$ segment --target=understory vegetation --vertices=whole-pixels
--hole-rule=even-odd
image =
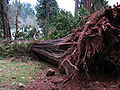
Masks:
[[[28,54],[26,53],[29,53],[30,47],[32,44],[33,43],[28,43],[16,42],[18,43],[11,42],[13,43],[9,43],[6,45],[2,43],[0,45],[0,59],[11,57],[20,57]]]
[[[27,44],[29,43],[16,42],[6,43],[6,44],[1,43],[0,46],[0,78],[1,76],[0,81],[0,89],[6,89],[4,90],[13,89],[19,89],[21,90],[22,87],[26,87],[25,85],[30,83],[30,81],[33,81],[37,79],[40,79],[39,75],[37,73],[43,72],[43,67],[48,67],[49,65],[43,62],[40,62],[38,58],[35,58],[33,54],[31,53],[30,52],[30,48],[32,44],[31,43]]]
[[[47,38],[50,39],[56,39],[61,38],[71,33],[72,31],[72,29],[80,28],[85,22],[85,20],[84,20],[87,16],[89,14],[87,10],[84,8],[83,8],[79,9],[79,10],[76,14],[76,16],[73,16],[72,13],[64,10],[60,10],[55,17],[54,15],[50,21],[49,19],[49,23],[52,27],[53,25],[53,30],[49,31],[51,32],[49,33]]]

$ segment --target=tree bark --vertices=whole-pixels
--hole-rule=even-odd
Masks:
[[[2,13],[1,6],[0,8],[0,15]]]
[[[48,3],[46,3],[46,15],[44,23],[44,28],[43,26],[44,32],[44,36],[46,36],[48,34],[49,30],[48,26],[47,28],[48,21],[50,14],[50,9],[49,11],[50,7],[50,4]]]
[[[3,27],[4,35],[4,39],[8,38],[11,39],[11,35],[9,23],[7,16],[7,14],[5,12],[5,0],[3,0],[1,3],[0,14],[1,12],[2,17]]]
[[[75,15],[77,13],[79,8],[78,3],[79,5],[79,0],[75,0]]]
[[[44,60],[50,63],[55,65],[59,65],[59,63],[64,56],[62,56],[65,51],[69,48],[71,44],[70,43],[66,43],[68,40],[70,35],[67,36],[63,38],[54,40],[42,41],[38,41],[34,42],[32,48],[31,46],[31,51],[35,53],[36,53],[37,56],[43,60]]]
[[[17,10],[16,17],[16,31],[15,36],[15,40],[19,37],[18,32],[19,34],[18,27],[18,16],[19,12],[20,0],[19,1]]]
[[[91,12],[91,0],[84,0],[84,8],[86,8],[90,14]]]
[[[49,8],[50,8],[50,4],[48,2],[46,5],[46,10],[47,8],[46,13],[46,18],[49,18],[50,13]]]

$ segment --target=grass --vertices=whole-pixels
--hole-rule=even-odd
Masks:
[[[29,60],[30,61],[24,62],[17,62],[14,60],[15,61],[7,60],[0,60],[0,90],[3,89],[5,89],[6,90],[7,87],[7,89],[8,90],[8,88],[13,89],[17,88],[20,83],[24,85],[30,81],[32,79],[39,79],[39,78],[36,73],[38,72],[42,72],[42,70],[40,68],[44,66],[46,66],[46,64],[35,61],[34,62]]]

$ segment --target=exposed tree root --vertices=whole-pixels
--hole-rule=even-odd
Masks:
[[[31,49],[32,51],[38,53],[36,54],[42,55],[39,57],[45,56],[44,59],[46,59],[46,61],[50,61],[52,63],[55,61],[57,61],[60,66],[59,67],[63,69],[64,68],[69,77],[63,82],[65,83],[75,76],[76,76],[76,72],[80,71],[82,67],[84,69],[87,76],[89,79],[89,72],[95,71],[98,72],[102,71],[107,72],[105,70],[109,63],[115,66],[116,67],[120,67],[120,5],[118,5],[113,8],[109,8],[104,10],[105,11],[100,11],[91,15],[88,22],[80,28],[72,30],[72,33],[69,35],[65,37],[60,39],[47,41],[39,42],[34,43],[33,47]],[[47,60],[45,57],[46,57],[50,60]]]

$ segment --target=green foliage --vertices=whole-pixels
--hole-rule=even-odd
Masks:
[[[47,5],[48,3],[50,5],[49,9],[50,17],[53,15],[57,15],[56,14],[58,11],[59,10],[58,7],[56,0],[37,0],[38,2],[36,8],[37,13],[36,14],[37,18],[41,20],[45,20],[46,19]]]
[[[73,15],[71,13],[64,10],[60,10],[58,14],[57,12],[57,15],[52,17],[53,18],[49,21],[50,25],[54,27],[54,28],[48,35],[47,39],[55,39],[63,37],[69,34],[70,32],[71,34],[71,30],[76,28],[80,28],[85,22],[85,16],[87,16],[89,14],[87,10],[83,7],[84,2],[85,1],[81,0],[80,3],[79,11],[77,12],[75,16],[71,16]],[[91,5],[92,5],[91,8],[92,11],[91,12],[93,13],[101,9],[102,7],[101,2],[97,0],[92,0]],[[108,1],[104,0],[103,2],[106,7],[108,7]]]
[[[61,34],[63,33],[57,30],[52,30],[50,34],[49,33],[47,39],[56,39],[64,37],[64,34]]]
[[[37,0],[38,2],[36,8],[37,13],[36,14],[39,27],[43,30],[41,30],[43,33],[45,37],[48,33],[49,32],[48,19],[50,20],[54,14],[55,16],[59,10],[56,0]],[[50,6],[47,6],[48,5]]]
[[[37,38],[38,36],[39,38],[39,35],[40,31],[35,28],[32,28],[31,26],[27,26],[23,28],[21,28],[21,31],[19,33],[19,40],[33,40]]]
[[[56,38],[56,36],[62,36],[63,37],[66,35],[70,33],[74,23],[73,22],[74,17],[73,17],[71,13],[63,10],[60,10],[59,14],[58,12],[57,15],[52,17],[52,18],[49,22],[54,28],[55,30],[52,31],[51,34],[55,35],[55,40]],[[58,35],[60,34],[62,35]],[[57,35],[56,34],[59,34]]]
[[[102,9],[102,7],[101,0],[91,0],[91,14]],[[80,5],[80,8],[84,6],[84,0],[80,0],[79,3],[80,3],[79,7]],[[102,0],[104,5],[107,7],[108,7],[108,1],[106,0]]]
[[[21,56],[25,54],[27,53],[25,52],[29,52],[30,48],[32,45],[31,43],[21,43],[23,42],[13,43],[13,42],[7,45],[1,44],[0,45],[0,58],[4,58],[16,56]]]
[[[60,10],[59,14],[58,12],[56,16],[52,16],[54,17],[49,21],[50,25],[52,25],[54,28],[55,29],[51,31],[48,35],[48,39],[55,39],[63,37],[71,33],[71,30],[74,29],[81,27],[84,23],[83,17],[88,15],[88,13],[86,9],[85,8],[81,8],[81,10],[80,8],[77,14],[76,12],[76,16],[74,16],[71,14],[72,13],[64,10]]]
[[[102,5],[100,0],[92,0],[91,5],[91,13],[93,13],[102,9]],[[107,7],[108,7],[108,1],[104,0],[102,0],[104,5]]]

